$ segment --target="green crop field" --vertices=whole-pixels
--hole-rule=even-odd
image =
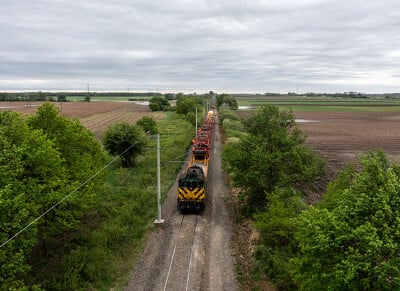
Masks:
[[[291,98],[286,96],[281,98],[277,97],[263,97],[258,96],[254,97],[241,97],[237,98],[239,106],[247,106],[252,108],[256,108],[260,106],[270,104],[278,106],[283,110],[302,111],[335,111],[358,112],[396,112],[400,111],[400,100],[374,99],[365,98],[361,99],[349,98],[311,98],[295,96]]]

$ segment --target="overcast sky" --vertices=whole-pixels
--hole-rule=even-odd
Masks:
[[[218,92],[336,92],[353,91],[369,93],[390,92],[400,92],[400,0],[242,0],[195,0],[166,1],[144,0],[0,0],[0,90],[87,90],[87,84],[94,91],[147,91]]]

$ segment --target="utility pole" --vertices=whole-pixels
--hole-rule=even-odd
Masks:
[[[196,107],[196,123],[195,129],[196,131],[195,136],[197,139],[197,126],[198,122],[197,117],[197,105]]]
[[[160,173],[160,169],[161,165],[160,160],[160,136],[161,135],[157,134],[157,198],[158,214],[157,218],[154,222],[155,225],[158,226],[162,226],[164,223],[164,219],[161,218],[161,190]]]

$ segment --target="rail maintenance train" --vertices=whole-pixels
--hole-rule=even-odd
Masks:
[[[186,172],[179,177],[178,184],[178,195],[177,208],[180,213],[190,212],[200,212],[204,210],[205,206],[205,201],[207,193],[207,179],[211,148],[211,142],[214,124],[214,117],[215,115],[214,110],[209,110],[200,127],[198,130],[196,138],[192,140],[191,155]]]

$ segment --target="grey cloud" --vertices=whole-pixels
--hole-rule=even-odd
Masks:
[[[124,88],[135,88],[184,89],[202,91],[212,90],[261,92],[270,91],[293,91],[298,85],[306,91],[400,91],[398,67],[400,60],[399,18],[400,4],[393,0],[374,1],[342,0],[260,1],[212,1],[208,0],[196,1],[134,1],[122,0],[109,2],[94,0],[83,1],[45,0],[27,1],[17,0],[0,2],[0,36],[0,90],[13,90],[27,86],[34,90],[43,90],[56,88],[76,90],[90,82],[103,90],[120,90]]]

